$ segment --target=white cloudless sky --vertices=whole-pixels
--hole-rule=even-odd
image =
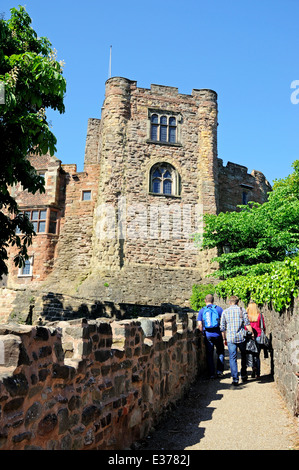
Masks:
[[[64,163],[76,163],[79,172],[83,170],[86,134],[88,118],[100,118],[105,90],[105,82],[109,77],[109,53],[112,44],[112,76],[121,76],[137,81],[137,87],[150,88],[151,83],[178,87],[179,93],[191,94],[192,89],[207,88],[215,90],[218,95],[218,155],[225,164],[229,161],[246,166],[250,172],[254,169],[263,172],[269,181],[285,177],[292,172],[292,163],[299,158],[299,71],[298,62],[299,40],[299,0],[163,0],[157,1],[131,0],[126,2],[121,0],[27,0],[22,1],[0,0],[0,11],[7,20],[10,16],[10,8],[24,5],[32,20],[32,26],[40,36],[47,36],[57,51],[57,59],[65,61],[64,74],[67,80],[66,111],[63,115],[49,110],[48,115],[58,140],[56,156]]]

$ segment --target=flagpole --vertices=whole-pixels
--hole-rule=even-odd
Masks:
[[[110,52],[109,67],[109,78],[111,78],[111,69],[112,53],[112,44],[110,47]]]

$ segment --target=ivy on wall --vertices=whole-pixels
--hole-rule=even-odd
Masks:
[[[252,298],[258,305],[271,304],[274,310],[281,312],[291,305],[293,298],[297,297],[299,293],[299,256],[293,259],[288,258],[277,267],[274,262],[272,269],[269,272],[262,275],[257,275],[239,276],[222,281],[217,284],[215,291],[220,298],[226,298],[232,295],[237,295],[246,305]]]

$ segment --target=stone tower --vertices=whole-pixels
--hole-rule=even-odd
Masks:
[[[218,188],[217,131],[217,94],[211,90],[193,90],[191,95],[179,94],[177,88],[152,84],[150,89],[138,88],[136,82],[122,77],[114,77],[106,81],[105,98],[100,122],[89,121],[86,161],[98,163],[100,167],[98,194],[95,211],[91,269],[92,274],[81,289],[88,289],[93,295],[102,290],[101,286],[106,279],[110,289],[114,291],[114,284],[118,291],[116,295],[118,299],[133,298],[140,289],[153,292],[144,300],[151,302],[163,285],[170,292],[179,284],[190,290],[189,280],[199,281],[210,268],[208,256],[202,257],[189,237],[198,230],[198,225],[204,212],[217,213],[219,201]],[[168,190],[158,189],[153,177],[155,169],[169,176]],[[98,147],[91,144],[96,134],[98,138]]]

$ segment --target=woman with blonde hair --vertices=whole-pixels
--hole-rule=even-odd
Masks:
[[[260,378],[260,352],[262,347],[260,343],[261,329],[261,318],[263,322],[263,327],[265,331],[265,325],[264,318],[259,309],[257,304],[252,300],[250,300],[247,310],[248,317],[253,331],[254,338],[253,338],[256,342],[258,352],[253,354],[253,365],[252,378]]]

